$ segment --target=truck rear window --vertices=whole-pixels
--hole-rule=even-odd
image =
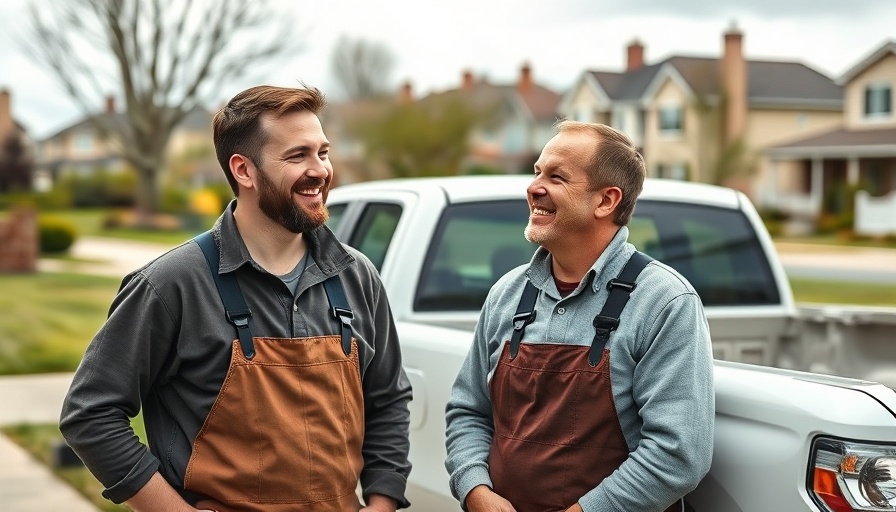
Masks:
[[[641,200],[630,224],[629,241],[642,251],[674,268],[690,281],[706,306],[780,304],[780,296],[764,253],[748,221],[740,211],[679,203]],[[467,311],[480,309],[491,286],[507,271],[530,260],[536,246],[526,241],[523,234],[528,218],[528,206],[524,200],[453,204],[446,208],[429,247],[414,301],[416,311]]]

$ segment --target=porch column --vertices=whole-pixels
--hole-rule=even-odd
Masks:
[[[768,187],[766,191],[767,195],[766,199],[767,203],[766,206],[776,209],[780,209],[779,198],[779,189],[780,187],[778,173],[778,162],[775,158],[768,161],[768,175],[767,180]]]
[[[859,161],[858,157],[854,156],[850,156],[847,161],[847,181],[849,185],[854,185],[858,184],[859,178]]]
[[[821,213],[821,209],[823,200],[823,193],[824,189],[823,184],[823,159],[816,157],[812,159],[811,174],[811,185],[810,198],[812,215],[817,216]]]

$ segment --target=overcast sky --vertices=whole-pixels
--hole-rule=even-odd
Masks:
[[[332,44],[341,35],[378,42],[388,47],[397,59],[391,81],[395,88],[408,79],[417,94],[456,87],[465,68],[496,83],[515,81],[524,62],[530,63],[535,81],[563,93],[586,68],[620,72],[625,64],[625,46],[637,37],[645,46],[645,62],[652,63],[672,55],[719,57],[723,32],[734,22],[744,34],[744,52],[748,59],[800,61],[835,79],[888,40],[896,40],[896,0],[477,0],[274,0],[272,8],[297,19],[296,36],[304,42],[303,50],[290,58],[266,67],[248,82],[221,84],[209,107],[213,107],[243,89],[254,84],[295,85],[299,80],[322,89],[334,100],[339,95],[330,72],[329,62]],[[23,32],[27,0],[0,0],[0,88],[11,90],[13,115],[36,139],[46,137],[82,116],[53,78],[24,54],[14,38]],[[67,0],[38,0],[42,6]]]

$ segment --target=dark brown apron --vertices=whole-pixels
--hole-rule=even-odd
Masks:
[[[195,508],[229,512],[358,511],[361,507],[355,491],[363,464],[361,453],[364,433],[363,400],[356,340],[352,339],[351,355],[345,356],[339,335],[304,338],[254,338],[255,354],[251,361],[244,356],[238,339],[233,342],[231,364],[219,395],[195,441],[184,480],[184,489],[205,497],[195,504]]]
[[[616,470],[629,457],[629,450],[620,426],[612,394],[609,349],[604,349],[599,363],[593,367],[587,362],[591,346],[521,343],[516,357],[510,358],[510,343],[506,343],[490,384],[495,430],[489,461],[490,473],[495,492],[505,498],[520,512],[543,512],[564,511]],[[681,511],[681,502],[676,502],[667,512]]]

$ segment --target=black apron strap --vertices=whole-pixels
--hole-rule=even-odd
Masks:
[[[353,318],[353,313],[349,305],[340,279],[338,275],[334,275],[327,279],[323,283],[328,299],[331,313],[341,324],[341,342],[344,353],[348,357],[351,353],[351,341],[352,333],[351,322]]]
[[[535,319],[535,306],[538,295],[538,289],[527,279],[525,287],[513,319],[514,330],[510,342],[510,356],[511,360],[516,357],[525,327]]]
[[[233,324],[236,328],[243,355],[251,361],[255,354],[251,330],[251,312],[246,303],[234,273],[230,272],[223,274],[219,274],[219,250],[214,241],[211,230],[194,237],[205,257],[224,306],[227,320]]]
[[[592,367],[597,365],[600,360],[605,346],[612,332],[618,327],[620,315],[628,301],[631,293],[636,287],[635,282],[638,276],[653,258],[643,253],[636,251],[629,259],[617,278],[611,279],[607,284],[609,295],[601,311],[594,319],[595,334],[589,354],[589,363]]]

